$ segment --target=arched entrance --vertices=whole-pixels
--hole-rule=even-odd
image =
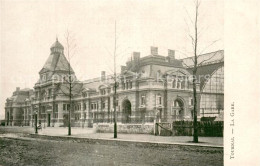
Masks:
[[[130,123],[131,121],[131,116],[130,118],[131,114],[131,102],[127,99],[123,101],[122,108],[122,123]]]
[[[173,104],[173,108],[174,112],[175,120],[183,120],[184,114],[184,104],[182,100],[181,99],[177,99],[175,100],[174,100]]]

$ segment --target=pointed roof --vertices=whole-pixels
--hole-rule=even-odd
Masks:
[[[54,72],[55,71],[69,71],[69,63],[64,54],[62,53],[64,52],[51,52],[50,56],[48,58],[43,67],[39,73],[41,74],[42,73],[50,71]],[[63,47],[59,42],[57,39],[56,42],[51,46],[51,50],[53,48],[58,48],[63,49]],[[74,73],[73,69],[70,66],[71,73]]]

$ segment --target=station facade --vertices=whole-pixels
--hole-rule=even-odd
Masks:
[[[37,116],[38,122],[47,127],[66,126],[68,125],[69,110],[71,109],[71,120],[72,126],[85,127],[90,127],[94,124],[106,123],[113,123],[113,116],[114,82],[117,82],[116,110],[117,114],[116,118],[118,123],[127,124],[137,124],[154,123],[154,121],[166,122],[170,122],[183,120],[188,121],[192,121],[193,117],[193,92],[191,80],[193,67],[193,57],[182,59],[175,59],[175,50],[168,50],[168,56],[159,55],[157,47],[151,47],[151,51],[150,55],[141,57],[139,52],[133,52],[131,59],[127,61],[125,66],[121,66],[121,70],[116,77],[109,75],[102,71],[100,77],[84,81],[79,81],[64,54],[64,48],[58,40],[50,48],[51,52],[43,67],[39,73],[39,80],[32,89],[23,89],[17,88],[11,97],[6,99],[5,110],[5,115],[6,125],[11,126],[33,126],[35,117]],[[204,117],[219,121],[223,121],[224,101],[224,50],[218,51],[200,55],[198,61],[199,65],[196,77],[198,81],[197,83],[198,101],[198,120]],[[70,96],[72,101],[72,105],[70,105]]]

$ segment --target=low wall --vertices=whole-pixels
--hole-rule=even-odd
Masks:
[[[154,130],[154,124],[117,124],[117,132],[119,133],[123,133],[140,134],[153,134]],[[114,131],[114,124],[94,124],[93,126],[96,130],[96,132],[101,133],[113,133]]]

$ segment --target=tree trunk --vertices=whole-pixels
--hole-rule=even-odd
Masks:
[[[193,96],[194,100],[193,115],[193,126],[194,130],[193,137],[193,142],[198,143],[198,136],[197,121],[197,99],[196,84],[196,72],[194,69],[193,74]]]
[[[69,118],[68,125],[68,134],[70,137],[71,133],[71,117],[72,103],[72,89],[71,80],[70,69],[70,65],[69,67],[69,96],[70,104],[69,113],[68,120]]]

